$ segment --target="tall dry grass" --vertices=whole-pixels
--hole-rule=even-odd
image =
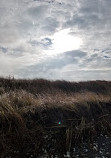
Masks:
[[[80,145],[86,139],[90,145],[98,134],[111,134],[111,98],[110,87],[110,82],[101,81],[89,82],[93,84],[90,85],[86,82],[76,83],[72,83],[64,81],[55,81],[55,82],[44,80],[25,80],[5,79],[1,78],[0,81],[0,156],[5,157],[10,155],[13,157],[22,157],[28,154],[33,154],[37,156],[41,154],[45,151],[49,151],[49,154],[56,153],[63,153],[72,149],[72,146]],[[103,92],[96,91],[96,84],[101,89],[100,87],[105,87],[105,91]],[[77,87],[82,87],[80,91],[77,90]]]

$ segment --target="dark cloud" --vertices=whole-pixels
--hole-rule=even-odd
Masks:
[[[111,59],[111,57],[107,56],[104,56],[104,58],[109,59]]]
[[[36,20],[40,21],[44,18],[45,14],[46,13],[48,8],[47,5],[39,5],[41,6],[31,7],[27,10],[27,14],[34,20]]]
[[[52,39],[51,39],[47,37],[45,38],[44,38],[38,41],[36,40],[29,41],[29,43],[33,46],[39,46],[45,49],[49,49],[53,43],[52,44]]]
[[[103,55],[110,56],[111,58],[111,49],[105,49],[107,50],[103,50],[102,53]]]
[[[88,54],[85,52],[83,52],[79,50],[71,50],[73,51],[69,51],[64,53],[66,57],[70,57],[73,58],[77,57],[81,58],[86,56]]]
[[[83,1],[85,2],[81,1],[81,6],[79,10],[78,9],[78,13],[73,15],[71,19],[67,21],[67,25],[70,27],[75,27],[75,26],[80,29],[84,30],[89,29],[94,29],[92,30],[96,29],[101,26],[102,27],[106,25],[110,25],[110,21],[111,17],[110,13],[111,13],[110,9],[111,1],[107,1],[95,0],[89,2],[89,0],[87,0]],[[109,4],[109,7],[108,5]],[[107,23],[104,23],[105,22]]]
[[[0,50],[4,53],[8,52],[7,51],[7,48],[3,47],[0,47]]]
[[[42,24],[42,30],[44,30],[46,32],[54,33],[59,26],[60,23],[58,23],[60,22],[55,19],[51,17],[47,17],[46,20],[45,18]]]
[[[76,50],[72,51],[66,52],[60,55],[55,56],[57,57],[50,58],[45,61],[44,61],[41,63],[30,66],[28,66],[26,70],[22,70],[22,76],[32,77],[34,72],[36,72],[34,73],[38,75],[35,77],[41,77],[51,79],[59,79],[60,75],[62,78],[62,74],[65,74],[60,71],[69,65],[74,65],[78,64],[79,60],[78,62],[77,56],[79,58],[84,58],[86,55],[86,53],[78,50],[74,51]]]
[[[41,42],[42,45],[47,48],[48,47],[49,47],[53,44],[51,39],[46,37],[47,38],[42,39]]]

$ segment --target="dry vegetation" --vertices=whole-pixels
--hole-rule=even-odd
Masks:
[[[72,147],[77,146],[75,145],[81,146],[82,142],[86,140],[89,145],[91,145],[96,137],[101,134],[110,136],[111,132],[111,82],[103,81],[95,81],[83,82],[75,83],[77,82],[55,81],[50,81],[41,79],[29,80],[16,80],[13,78],[0,78],[0,156],[3,157],[10,156],[14,158],[17,157],[27,157],[32,154],[36,157],[46,152],[50,155],[55,154],[61,155],[68,151],[72,150]]]

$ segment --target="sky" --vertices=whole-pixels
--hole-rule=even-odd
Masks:
[[[4,77],[13,76],[16,78],[43,78],[53,80],[83,81],[92,80],[111,80],[111,0],[7,0],[0,0],[0,76]]]

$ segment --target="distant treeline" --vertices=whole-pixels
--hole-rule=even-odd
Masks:
[[[71,82],[63,80],[58,80],[54,81],[42,79],[31,79],[33,80],[27,79],[22,79],[6,78],[2,78],[1,76],[0,81],[0,87],[3,87],[5,91],[6,93],[6,91],[22,89],[32,93],[35,94],[47,92],[52,92],[50,93],[60,90],[58,91],[62,91],[66,93],[77,92],[91,91],[92,92],[106,94],[111,92],[111,81],[99,80],[93,81],[75,82]]]

